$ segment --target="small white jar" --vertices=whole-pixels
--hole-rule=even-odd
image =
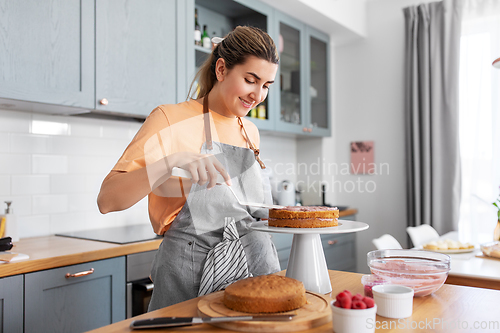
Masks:
[[[331,303],[332,311],[332,319],[333,329],[335,333],[371,333],[375,332],[377,306],[375,303],[374,307],[365,309],[345,309],[334,306],[336,301]]]
[[[377,314],[384,317],[397,319],[410,317],[412,315],[414,290],[406,286],[385,284],[386,285],[377,285],[372,288],[373,296],[374,300],[378,307]]]

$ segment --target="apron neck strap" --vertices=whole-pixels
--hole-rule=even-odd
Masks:
[[[205,133],[206,145],[208,150],[212,150],[213,148],[210,123],[210,118],[208,104],[208,95],[206,95],[203,100],[203,107],[204,123]],[[245,129],[242,121],[240,117],[236,117],[238,118],[238,123],[241,127],[244,133],[245,137],[250,149],[254,152],[255,158],[260,165],[261,169],[266,169],[265,165],[259,156],[260,152],[253,144],[250,139]]]
[[[245,135],[245,137],[249,146],[250,149],[254,152],[255,158],[259,164],[262,170],[266,168],[265,165],[259,156],[260,152],[259,149],[255,148],[255,147],[251,141],[244,127],[243,122],[240,117],[236,117],[238,118],[238,123],[241,127]]]
[[[203,105],[204,125],[206,144],[206,146],[208,150],[212,150],[213,148],[211,132],[210,119],[208,104],[208,95],[206,95],[203,100]]]

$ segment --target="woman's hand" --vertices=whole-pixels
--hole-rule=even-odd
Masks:
[[[203,185],[208,182],[207,189],[213,188],[216,184],[218,173],[220,173],[224,179],[227,185],[231,186],[232,185],[230,177],[226,170],[217,158],[211,154],[203,154],[187,152],[178,152],[166,157],[168,165],[172,167],[179,167],[191,173],[193,183],[198,183],[199,185]]]

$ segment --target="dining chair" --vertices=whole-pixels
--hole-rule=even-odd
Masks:
[[[414,227],[407,227],[406,231],[410,237],[414,247],[416,247],[427,243],[431,241],[436,240],[440,237],[437,231],[431,226],[426,224],[422,224],[422,225]]]
[[[378,250],[387,249],[402,249],[402,247],[398,240],[393,237],[393,236],[389,234],[385,234],[381,236],[381,237],[373,239],[372,242]]]

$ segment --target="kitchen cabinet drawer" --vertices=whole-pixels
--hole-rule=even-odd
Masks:
[[[0,332],[6,332],[19,333],[23,332],[23,275],[17,275],[0,279]]]
[[[102,260],[48,270],[25,274],[25,332],[83,332],[116,322],[125,319],[125,256],[110,259]],[[67,273],[72,274],[82,272],[91,271],[93,268],[93,273],[75,277],[66,277]]]
[[[354,233],[350,233],[348,234],[341,234],[321,235],[321,239],[327,264],[328,269],[337,270],[341,270],[356,271],[356,239]]]

